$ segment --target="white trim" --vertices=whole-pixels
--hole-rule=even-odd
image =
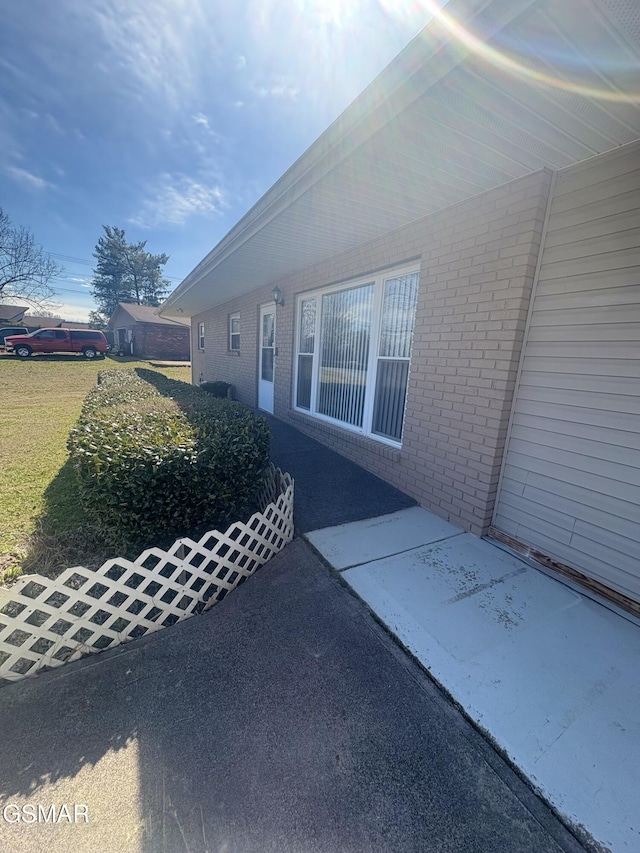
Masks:
[[[410,275],[417,275],[420,282],[420,261],[399,267],[387,268],[363,276],[348,279],[309,291],[299,293],[296,297],[296,308],[293,352],[294,356],[292,394],[292,406],[293,410],[346,431],[397,449],[402,448],[402,442],[374,433],[371,428],[374,408],[378,361],[383,360],[397,361],[398,359],[378,356],[382,319],[382,308],[384,297],[384,285],[388,280]],[[329,294],[366,285],[373,285],[373,303],[372,307],[366,385],[363,412],[363,426],[359,427],[318,412],[315,406],[317,400],[319,365],[319,349],[321,337],[322,305],[322,297]],[[302,302],[311,299],[316,299],[316,310],[314,336],[314,350],[312,356],[312,371],[310,408],[306,409],[297,405],[298,367],[300,354],[299,349]],[[405,392],[405,416],[408,386]],[[408,360],[410,372],[411,356]]]
[[[257,372],[258,386],[258,408],[271,414],[274,414],[275,392],[276,357],[276,337],[277,333],[276,310],[276,305],[273,300],[259,305],[258,320],[258,333],[257,337],[258,349],[258,368]],[[270,314],[273,316],[273,328],[274,338],[272,347],[263,347],[263,317]],[[262,367],[263,349],[273,349],[272,376],[271,380],[262,379]]]
[[[205,323],[206,322],[202,321],[198,323],[197,337],[198,341],[198,350],[204,351],[205,347]]]
[[[241,345],[240,326],[240,312],[233,312],[228,315],[228,336],[227,347],[229,352],[240,352]],[[234,320],[238,320],[238,332],[232,332],[232,325]],[[232,346],[234,337],[237,337],[238,346],[236,347]]]

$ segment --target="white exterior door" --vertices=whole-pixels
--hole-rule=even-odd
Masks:
[[[275,352],[275,304],[271,303],[260,307],[260,313],[258,343],[259,350],[258,355],[259,368],[258,379],[258,405],[260,409],[270,413],[274,412],[274,374]]]

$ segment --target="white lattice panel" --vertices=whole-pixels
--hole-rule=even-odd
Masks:
[[[247,523],[236,522],[224,532],[210,531],[196,541],[186,538],[177,540],[168,551],[157,548],[146,549],[135,561],[118,558],[110,559],[95,571],[79,567],[69,568],[54,580],[36,575],[24,576],[10,589],[0,589],[0,683],[19,679],[105,649],[176,623],[210,608],[284,547],[293,537],[293,479],[272,465],[259,504],[261,511],[254,514]]]

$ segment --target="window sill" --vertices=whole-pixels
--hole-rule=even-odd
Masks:
[[[288,414],[290,419],[293,423],[297,422],[322,434],[347,442],[353,446],[394,462],[400,462],[402,457],[402,448],[393,447],[368,436],[357,434],[298,411],[290,409]]]

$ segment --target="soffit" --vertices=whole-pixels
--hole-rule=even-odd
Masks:
[[[164,315],[191,315],[282,278],[406,224],[543,167],[559,169],[640,138],[640,7],[628,0],[543,0],[518,4],[513,0],[509,4],[494,2],[482,10],[473,28],[477,32],[497,27],[508,4],[513,17],[488,46],[525,57],[538,74],[569,85],[578,71],[582,92],[531,82],[470,53],[460,61],[460,44],[444,42],[428,28],[271,189],[247,215],[193,271],[162,307]],[[379,95],[385,86],[392,91],[386,100]],[[419,62],[422,37],[425,56],[423,66]]]

